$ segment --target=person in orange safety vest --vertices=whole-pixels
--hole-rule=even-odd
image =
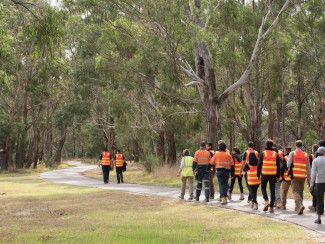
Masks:
[[[124,183],[123,176],[123,171],[125,171],[125,159],[123,155],[119,149],[117,149],[117,152],[114,159],[116,171],[117,179],[117,184]]]
[[[101,154],[99,160],[98,165],[100,165],[102,169],[103,176],[103,180],[105,184],[108,184],[109,182],[109,173],[111,169],[111,160],[112,158],[110,152],[109,152],[106,150],[104,150]]]

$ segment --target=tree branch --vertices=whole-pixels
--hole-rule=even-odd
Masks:
[[[288,7],[289,4],[291,0],[287,0],[284,4],[276,17],[273,21],[269,28],[264,32],[263,33],[263,29],[266,23],[268,17],[271,12],[272,8],[270,4],[267,14],[263,17],[259,30],[256,42],[249,62],[244,72],[239,79],[225,90],[220,96],[215,98],[215,99],[217,103],[221,103],[237,88],[241,86],[246,83],[248,78],[251,73],[257,58],[258,53],[260,50],[261,45],[266,37],[270,34],[270,33],[278,24],[281,16]]]
[[[40,20],[38,16],[26,5],[28,5],[37,6],[34,3],[24,2],[20,0],[11,0],[13,3],[24,8],[29,12],[38,20]]]

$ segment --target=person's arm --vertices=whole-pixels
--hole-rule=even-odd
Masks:
[[[276,159],[277,172],[276,175],[277,178],[280,178],[281,172],[281,170],[282,158],[278,155]]]
[[[317,171],[317,160],[314,160],[312,166],[311,173],[310,186],[310,190],[311,192],[313,188],[315,183]]]
[[[240,171],[240,174],[242,174],[244,170],[245,164],[246,166],[246,153],[245,151],[242,155],[242,163]]]
[[[185,163],[185,161],[184,157],[182,157],[179,169],[177,175],[178,176],[179,176],[181,172],[184,167]]]
[[[102,160],[102,152],[99,157],[99,160]]]
[[[290,169],[291,167],[293,162],[292,157],[293,159],[293,152],[290,152],[289,157],[288,155],[287,168]]]
[[[192,167],[193,171],[195,171],[197,167],[197,160],[198,162],[197,156],[197,152],[196,152],[193,159]]]
[[[263,164],[263,153],[260,153],[259,156],[257,168],[257,177],[260,178]]]

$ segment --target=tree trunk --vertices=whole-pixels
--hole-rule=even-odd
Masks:
[[[165,133],[166,151],[166,158],[165,163],[172,165],[176,164],[176,145],[175,141],[174,134],[170,129],[166,128]]]
[[[268,111],[268,138],[273,139],[274,139],[274,131],[275,117],[275,113],[274,113],[272,104],[269,100]]]
[[[61,133],[61,137],[58,143],[56,153],[55,151],[54,160],[54,165],[59,165],[61,162],[62,155],[62,151],[66,138],[68,127],[68,125],[66,125],[62,128]]]

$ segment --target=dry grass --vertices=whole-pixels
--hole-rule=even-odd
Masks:
[[[180,202],[156,197],[150,197],[99,190],[91,188],[73,187],[62,185],[53,185],[40,180],[36,175],[17,175],[15,176],[0,176],[0,189],[8,193],[0,197],[0,243],[41,243],[45,242],[54,243],[194,243],[286,243],[290,242],[305,243],[316,243],[315,236],[305,230],[290,224],[273,221],[267,218],[235,212],[230,210],[210,208],[206,206]],[[296,233],[289,236],[288,233]]]

